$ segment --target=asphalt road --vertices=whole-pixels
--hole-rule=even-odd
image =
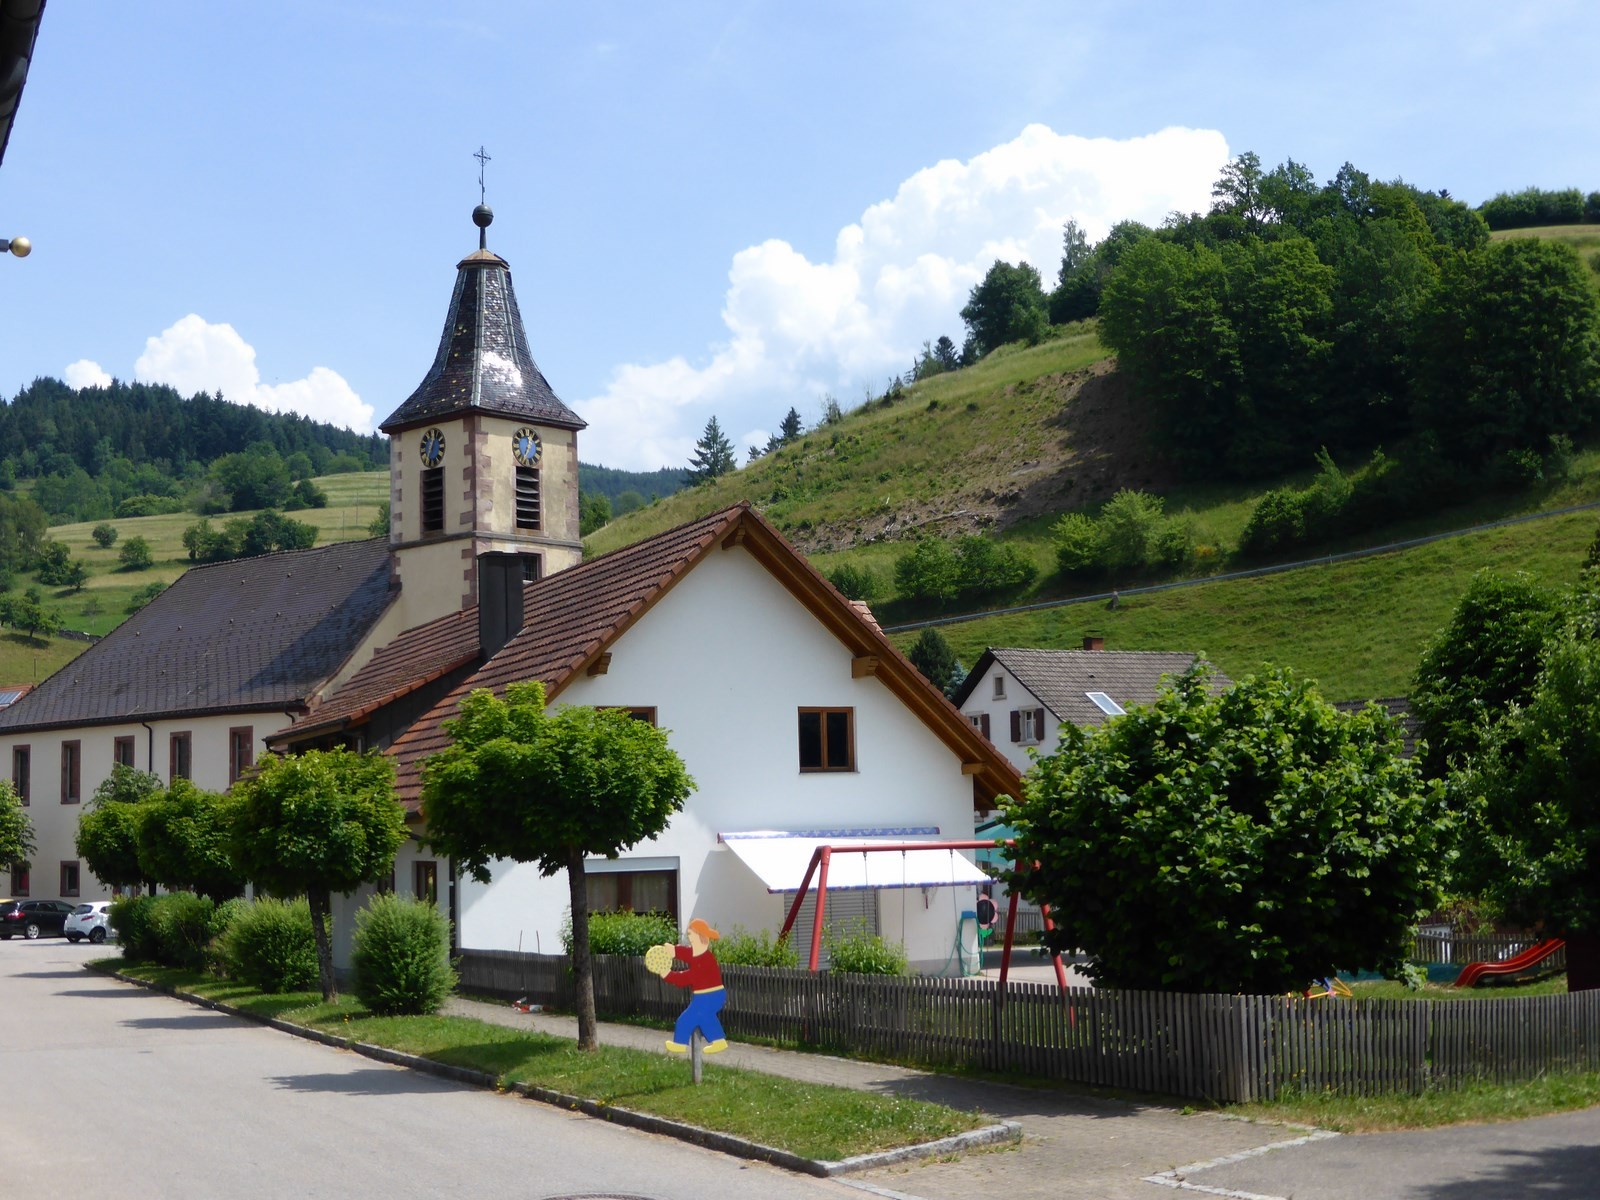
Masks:
[[[227,1200],[471,1197],[512,1200],[598,1193],[675,1200],[752,1196],[767,1200],[861,1200],[861,1191],[733,1158],[509,1096],[498,1095],[378,1063],[87,973],[80,964],[107,949],[50,940],[0,942],[0,1199],[115,1196],[118,1200]]]

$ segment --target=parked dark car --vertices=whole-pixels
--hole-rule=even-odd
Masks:
[[[42,900],[11,900],[0,905],[0,940],[10,940],[13,936],[20,935],[30,940],[43,936],[63,936],[66,918],[75,910],[76,905],[70,902]]]

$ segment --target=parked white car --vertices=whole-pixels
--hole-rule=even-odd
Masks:
[[[92,944],[103,943],[110,934],[109,919],[110,901],[96,901],[79,904],[66,918],[63,931],[69,941],[75,943],[86,936]]]

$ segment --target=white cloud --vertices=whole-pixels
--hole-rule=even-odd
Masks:
[[[93,360],[81,359],[68,365],[63,372],[64,381],[71,387],[75,389],[108,387],[112,382],[112,376]]]
[[[315,367],[305,378],[279,385],[261,384],[255,349],[229,324],[213,324],[191,313],[146,342],[145,352],[134,363],[135,378],[143,382],[168,384],[186,396],[199,392],[221,392],[225,399],[277,412],[292,411],[313,419],[362,432],[371,432],[375,413],[337,372],[322,366]]]
[[[1176,128],[1125,140],[1080,138],[1032,124],[1015,139],[962,162],[948,159],[918,172],[837,235],[832,261],[813,263],[786,242],[775,238],[734,255],[722,317],[729,337],[709,348],[700,366],[679,355],[665,362],[617,366],[603,393],[577,405],[590,424],[582,439],[585,461],[643,469],[686,462],[708,415],[717,414],[724,428],[771,429],[792,403],[811,422],[829,391],[849,407],[868,385],[880,390],[889,376],[906,370],[924,341],[946,334],[959,344],[964,331],[958,314],[972,288],[996,259],[1030,262],[1052,286],[1059,266],[1062,225],[1074,217],[1094,241],[1122,218],[1157,224],[1170,212],[1207,209],[1212,185],[1229,154],[1219,132]]]

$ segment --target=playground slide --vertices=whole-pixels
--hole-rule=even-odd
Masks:
[[[1552,938],[1539,943],[1507,959],[1494,962],[1477,962],[1467,965],[1456,979],[1454,987],[1469,987],[1475,985],[1482,977],[1514,974],[1537,965],[1564,946],[1564,939]]]

